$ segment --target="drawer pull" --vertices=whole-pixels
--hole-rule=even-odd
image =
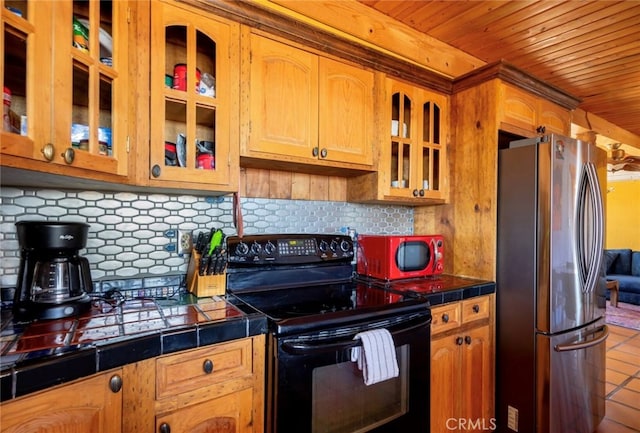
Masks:
[[[210,359],[206,359],[203,364],[203,371],[207,374],[211,374],[213,371],[214,367],[213,363]]]
[[[479,313],[480,309],[479,305],[478,304],[474,304],[472,308],[473,312],[475,313]]]
[[[162,423],[159,427],[159,432],[162,433],[170,433],[171,431],[171,429],[168,423]]]
[[[448,323],[449,321],[449,315],[446,313],[442,315],[442,320],[444,323]]]
[[[461,337],[457,337],[456,340],[456,345],[460,345],[459,346],[463,344],[463,338]]]
[[[470,345],[472,341],[471,337],[469,336],[465,336],[465,343],[468,345]]]

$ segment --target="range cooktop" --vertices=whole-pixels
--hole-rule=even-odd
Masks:
[[[428,300],[407,294],[400,294],[364,283],[355,281],[349,282],[302,287],[287,288],[230,295],[228,299],[242,310],[254,309],[267,316],[272,325],[272,329],[278,334],[304,330],[308,331],[319,327],[343,326],[349,323],[376,320],[412,311],[425,311],[428,307]]]

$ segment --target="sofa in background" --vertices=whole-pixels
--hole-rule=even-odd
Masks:
[[[633,251],[630,249],[606,249],[604,253],[604,263],[607,280],[617,280],[619,284],[619,292],[618,301],[631,304],[640,305],[640,251]]]

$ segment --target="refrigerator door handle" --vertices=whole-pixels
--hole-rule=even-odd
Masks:
[[[581,263],[579,267],[584,275],[582,292],[592,292],[597,284],[602,264],[603,256],[604,232],[604,206],[596,168],[593,163],[586,163],[581,191],[581,198],[578,207],[579,217],[578,231],[577,235],[579,256]]]
[[[609,333],[609,329],[607,325],[603,325],[586,336],[600,334],[602,335],[587,341],[581,339],[576,342],[568,344],[556,345],[553,349],[558,352],[562,352],[578,350],[586,349],[597,345],[605,341],[608,337]]]

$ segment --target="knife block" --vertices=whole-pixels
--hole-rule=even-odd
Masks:
[[[187,290],[198,297],[207,297],[219,295],[224,295],[226,291],[226,272],[216,275],[199,275],[198,271],[201,255],[194,250],[192,250],[187,272]]]

